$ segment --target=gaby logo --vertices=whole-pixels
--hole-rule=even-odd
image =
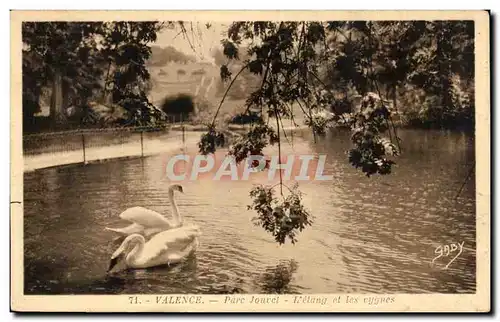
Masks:
[[[267,176],[268,181],[274,181],[280,177],[284,180],[306,181],[313,180],[332,180],[333,176],[325,174],[326,155],[292,155],[282,156],[280,161],[279,156],[273,156],[251,155],[238,164],[233,156],[225,155],[221,157],[214,155],[196,155],[192,156],[184,154],[172,156],[166,164],[166,176],[172,181],[179,181],[207,179],[211,179],[216,181],[227,180],[247,180],[252,176]]]

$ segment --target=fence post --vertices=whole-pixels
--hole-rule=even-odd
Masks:
[[[82,140],[83,156],[83,162],[85,165],[86,161],[86,157],[85,144],[85,138],[83,132],[82,134]]]
[[[182,137],[183,147],[185,147],[185,129],[182,117],[182,114],[180,115],[181,121]]]
[[[142,129],[140,133],[141,135],[141,157],[144,157],[143,148],[143,131]]]

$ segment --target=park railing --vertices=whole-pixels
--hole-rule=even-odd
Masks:
[[[200,124],[196,125],[190,124],[181,119],[175,121],[173,120],[163,127],[125,127],[103,128],[80,129],[52,132],[47,132],[23,135],[23,152],[25,167],[25,171],[67,164],[84,163],[124,157],[138,157],[166,153],[192,152],[197,153],[200,136],[207,130],[207,126]],[[224,130],[228,144],[235,138],[239,136],[239,132],[247,127],[233,129],[229,128]]]
[[[35,167],[42,167],[51,165],[83,162],[129,156],[142,156],[181,147],[185,140],[185,136],[182,130],[171,131],[171,124],[167,127],[129,127],[86,129],[23,135],[23,155],[31,160],[35,159],[44,161],[48,165],[40,165]]]

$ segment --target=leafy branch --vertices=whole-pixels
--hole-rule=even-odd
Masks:
[[[250,190],[250,196],[253,200],[252,205],[247,206],[249,210],[253,210],[258,214],[253,219],[254,224],[262,227],[267,231],[271,233],[277,243],[284,244],[288,238],[293,245],[297,242],[297,232],[301,232],[307,226],[312,224],[312,216],[306,208],[301,203],[302,194],[298,189],[298,184],[289,189],[289,193],[286,197],[276,198],[273,187],[259,185]],[[280,183],[280,187],[284,186]]]
[[[231,82],[229,84],[221,100],[212,121],[211,126],[214,126],[219,112],[222,106],[223,102],[224,102],[229,91],[236,80],[239,76],[249,65],[249,63],[247,63],[247,64],[243,66],[233,78]],[[231,75],[226,66],[222,66],[221,69],[221,77],[223,80],[228,78]]]

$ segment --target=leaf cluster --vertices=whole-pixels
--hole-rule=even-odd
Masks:
[[[372,93],[368,93],[363,99],[358,110],[352,114],[350,122],[352,132],[351,139],[354,146],[349,152],[349,161],[355,168],[361,168],[362,172],[369,176],[377,173],[382,175],[390,173],[392,166],[396,163],[387,157],[397,156],[400,152],[394,143],[389,139],[380,136],[389,129],[389,122],[390,110],[385,102],[376,94]]]
[[[217,131],[214,125],[210,125],[208,131],[202,134],[200,140],[198,144],[199,151],[202,155],[206,155],[215,153],[217,147],[221,147],[224,146],[226,140],[223,132]]]
[[[275,144],[278,142],[278,138],[277,134],[275,130],[269,126],[265,124],[257,124],[251,128],[248,132],[241,136],[237,138],[231,146],[229,150],[229,155],[235,156],[235,161],[238,163],[242,161],[251,155],[263,155],[263,150],[266,146]]]
[[[283,198],[276,197],[273,187],[268,187],[260,185],[255,187],[251,190],[250,195],[253,199],[253,204],[248,206],[248,209],[256,211],[257,216],[253,218],[254,224],[260,226],[273,235],[275,241],[283,245],[287,239],[294,245],[297,241],[297,234],[312,223],[311,215],[307,209],[301,204],[301,194],[296,185],[290,189],[290,194]]]

